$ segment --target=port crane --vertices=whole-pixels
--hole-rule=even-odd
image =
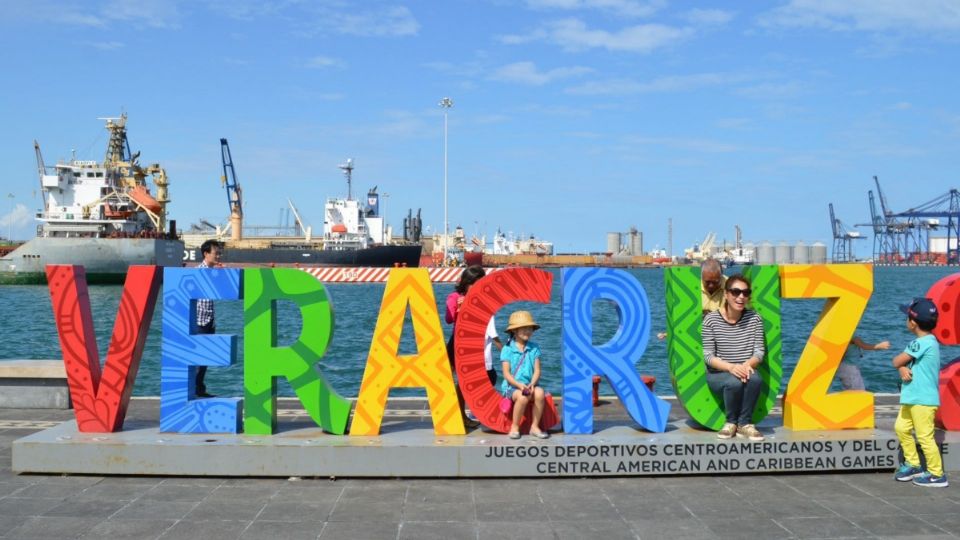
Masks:
[[[871,226],[874,234],[874,261],[879,263],[896,264],[924,264],[934,262],[953,264],[960,264],[960,254],[957,243],[960,236],[960,192],[955,188],[940,196],[903,212],[895,212],[890,209],[876,176],[873,177],[878,192],[876,198],[872,190],[868,192],[872,221],[868,224],[858,224],[857,226]],[[931,232],[946,231],[945,259],[941,261],[935,260],[938,255],[930,252]],[[877,207],[879,201],[879,212]]]
[[[221,183],[226,189],[230,214],[229,223],[231,230],[231,240],[237,241],[242,239],[243,223],[242,191],[236,179],[235,170],[228,142],[226,138],[220,138],[221,147],[223,174],[221,177]]]
[[[906,261],[908,254],[915,249],[911,233],[912,224],[899,218],[890,208],[884,195],[877,176],[873,176],[873,180],[876,187],[876,197],[873,190],[869,190],[868,194],[871,216],[871,222],[867,224],[859,224],[855,225],[871,227],[873,231],[873,259],[875,263],[898,264]]]
[[[930,232],[946,230],[946,261],[941,261],[950,264],[960,264],[960,253],[958,253],[958,238],[960,238],[960,191],[951,188],[948,192],[909,210],[895,214],[896,217],[906,220],[910,225],[909,230],[913,232],[913,239],[916,250],[910,253],[913,263],[926,263],[933,262],[936,255],[930,252]]]
[[[833,203],[829,203],[829,211],[832,229],[833,241],[832,262],[836,263],[843,262],[851,262],[856,260],[853,251],[853,246],[854,240],[866,239],[857,231],[850,231],[843,225],[842,221],[836,218]]]

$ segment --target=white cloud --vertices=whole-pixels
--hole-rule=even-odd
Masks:
[[[342,62],[339,60],[331,57],[323,56],[315,56],[315,57],[308,59],[305,65],[307,68],[316,69],[320,69],[332,67],[338,67],[342,66]]]
[[[179,28],[181,15],[178,6],[179,0],[112,0],[93,2],[87,2],[75,0],[34,0],[21,5],[11,5],[4,14],[9,20],[25,19],[39,21],[43,23],[105,28],[116,22],[126,23],[136,26],[143,26],[155,28]]]
[[[309,36],[320,34],[340,34],[367,37],[393,37],[412,36],[418,34],[420,25],[410,10],[403,6],[370,6],[363,1],[353,6],[341,1],[316,2],[295,0],[287,0],[271,2],[262,0],[207,0],[206,7],[224,16],[245,21],[255,21],[270,17],[279,19],[284,23],[290,23],[298,34]]]
[[[319,10],[317,22],[336,33],[367,37],[391,37],[412,36],[418,34],[420,27],[419,23],[408,8],[401,6],[373,10],[359,11],[348,9],[339,10],[323,8]]]
[[[580,76],[593,71],[589,68],[580,66],[562,67],[540,72],[533,62],[525,61],[504,65],[492,74],[491,79],[530,85],[543,85],[560,79]]]
[[[665,2],[661,0],[653,0],[644,2],[633,0],[527,0],[527,5],[532,8],[537,9],[578,10],[600,10],[624,16],[637,17],[648,17],[663,7]]]
[[[107,42],[94,42],[90,43],[90,46],[98,49],[106,51],[117,50],[125,47],[125,43],[114,41]]]
[[[684,14],[684,19],[691,23],[699,26],[718,25],[723,25],[733,19],[734,15],[730,12],[717,9],[692,9]]]
[[[658,24],[646,24],[631,26],[615,31],[591,29],[581,20],[572,18],[549,22],[544,27],[526,35],[501,36],[500,41],[506,44],[517,44],[541,40],[554,43],[569,51],[576,51],[594,48],[601,48],[613,51],[648,53],[660,48],[668,46],[688,38],[695,32],[692,28],[684,28]]]
[[[906,31],[923,32],[928,31],[939,32],[960,30],[960,4],[953,0],[913,0],[908,2],[900,0],[791,0],[786,4],[761,16],[759,20],[761,25],[769,27],[805,27],[841,31],[888,31],[901,32]]]
[[[735,82],[744,80],[746,76],[721,73],[700,73],[701,74],[665,76],[648,81],[640,81],[625,79],[614,79],[602,81],[592,81],[567,89],[566,93],[578,95],[606,95],[688,91],[706,87],[730,84]]]
[[[0,234],[6,234],[8,229],[12,226],[14,228],[20,228],[30,223],[33,218],[31,212],[22,204],[17,203],[11,211],[0,217]]]
[[[180,16],[177,0],[108,0],[100,10],[101,16],[114,20],[144,25],[156,28],[178,28],[180,24]]]

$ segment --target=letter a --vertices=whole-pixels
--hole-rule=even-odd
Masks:
[[[394,269],[390,272],[378,317],[350,431],[351,435],[375,435],[379,433],[389,391],[393,387],[425,387],[433,420],[435,433],[439,435],[460,435],[465,433],[439,319],[436,303],[428,273],[425,269]],[[411,313],[418,355],[398,355],[399,342],[408,304]]]
[[[130,266],[127,275],[103,372],[96,341],[84,266],[48,265],[46,271],[52,303],[67,375],[69,388],[79,432],[92,433],[116,432],[121,430],[133,388],[161,282],[158,266]]]

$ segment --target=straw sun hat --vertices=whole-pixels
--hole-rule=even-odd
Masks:
[[[535,331],[541,327],[533,318],[531,313],[527,311],[516,311],[511,314],[508,321],[508,325],[506,329],[507,332],[524,327],[533,327]]]

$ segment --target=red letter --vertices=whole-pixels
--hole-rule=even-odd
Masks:
[[[127,275],[104,368],[101,375],[100,357],[95,337],[84,266],[48,265],[46,269],[55,320],[57,325],[69,388],[79,431],[92,433],[113,432],[121,430],[142,354],[161,281],[161,274],[158,266],[130,266]]]
[[[926,296],[934,302],[939,312],[939,319],[933,333],[940,343],[946,345],[960,345],[960,311],[956,310],[957,303],[960,299],[960,274],[954,274],[943,278],[934,284],[927,292]],[[943,426],[946,430],[955,431],[960,431],[960,377],[957,372],[960,368],[960,358],[954,360],[940,370],[939,388],[941,405],[936,414],[937,423]]]
[[[508,432],[511,426],[511,419],[499,411],[500,393],[491,386],[486,373],[483,354],[485,331],[491,316],[501,307],[511,302],[526,301],[549,303],[553,276],[548,272],[532,269],[504,269],[480,279],[469,291],[457,319],[455,345],[456,369],[460,387],[466,403],[478,420],[491,429],[504,433]],[[559,416],[551,398],[548,396],[540,427],[545,431],[559,423]],[[529,432],[532,407],[528,407],[521,425],[521,432]],[[494,369],[500,370],[501,366],[495,350]],[[545,359],[560,364],[562,358]]]

